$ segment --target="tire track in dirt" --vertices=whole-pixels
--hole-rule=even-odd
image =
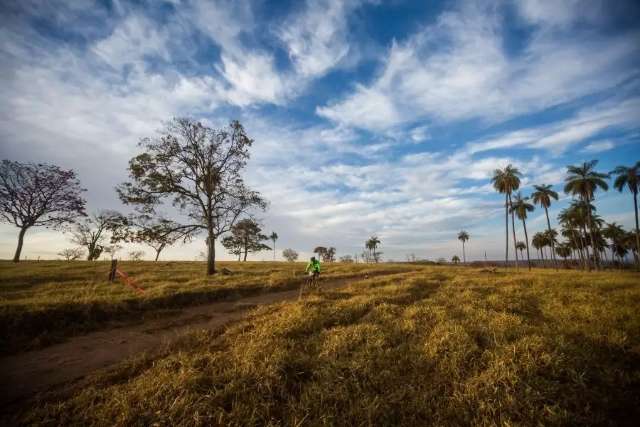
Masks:
[[[62,385],[76,381],[93,372],[113,365],[129,357],[145,352],[154,352],[183,335],[195,330],[213,330],[243,318],[249,310],[255,307],[296,299],[299,295],[299,289],[267,293],[232,301],[218,302],[184,308],[180,313],[164,318],[148,320],[141,324],[103,330],[69,338],[65,342],[40,349],[12,355],[0,359],[0,404],[4,406]],[[337,288],[362,279],[351,277],[322,283],[322,288],[326,290]],[[408,272],[399,273],[371,274],[363,278],[403,275]]]

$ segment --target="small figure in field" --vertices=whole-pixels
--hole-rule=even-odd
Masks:
[[[309,284],[317,286],[317,282],[320,274],[320,261],[315,258],[316,257],[311,257],[309,262],[306,267],[305,271],[309,276]]]

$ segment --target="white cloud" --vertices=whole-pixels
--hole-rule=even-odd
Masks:
[[[491,122],[502,120],[525,113],[535,112],[601,90],[612,87],[628,78],[633,71],[622,66],[628,59],[637,55],[640,50],[636,33],[617,36],[589,35],[576,36],[570,31],[559,34],[540,30],[531,37],[523,50],[515,54],[505,51],[500,8],[465,2],[459,9],[442,14],[436,23],[426,27],[405,42],[393,43],[387,54],[381,71],[371,84],[355,86],[353,92],[342,99],[317,108],[318,114],[335,122],[375,130],[383,130],[425,118],[443,122],[475,118]]]
[[[590,143],[583,147],[581,151],[584,153],[592,154],[607,151],[615,147],[615,145],[612,141],[608,140],[603,140],[599,141],[595,141]]]
[[[128,16],[116,27],[111,35],[106,38],[99,40],[91,49],[102,59],[113,67],[120,68],[127,64],[134,64],[138,65],[146,56],[156,56],[168,61],[170,55],[167,48],[168,34],[162,30],[158,32],[157,25],[150,21],[145,17],[136,13]]]
[[[466,149],[471,153],[478,153],[491,150],[521,147],[549,150],[556,154],[561,154],[574,145],[599,134],[601,132],[610,128],[627,129],[634,128],[640,119],[640,98],[632,98],[622,101],[616,100],[599,104],[593,107],[584,109],[571,118],[545,125],[515,130],[495,137],[486,138],[480,141],[467,144]]]
[[[285,46],[297,72],[304,77],[323,75],[329,70],[339,64],[348,55],[352,56],[356,53],[351,51],[348,36],[347,18],[349,13],[360,5],[361,1],[323,0],[321,1],[307,1],[303,10],[291,16],[276,30],[276,34]]]

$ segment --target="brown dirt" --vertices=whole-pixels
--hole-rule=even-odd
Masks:
[[[0,406],[12,405],[21,400],[28,399],[38,394],[76,381],[95,371],[109,367],[129,357],[146,352],[154,353],[190,331],[218,329],[229,323],[243,318],[250,308],[299,298],[299,289],[287,291],[268,293],[229,302],[220,302],[190,307],[164,318],[148,320],[141,324],[124,326],[73,337],[62,343],[36,350],[12,355],[0,359]],[[351,278],[322,283],[322,289],[334,289],[356,279]]]

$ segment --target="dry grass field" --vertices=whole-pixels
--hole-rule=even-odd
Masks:
[[[215,301],[237,299],[249,295],[295,288],[305,279],[303,263],[261,262],[219,262],[219,269],[227,269],[231,274],[220,274],[210,277],[204,275],[205,265],[201,262],[121,262],[118,267],[134,278],[145,291],[142,296],[121,282],[108,283],[109,262],[24,261],[18,264],[0,260],[0,355],[48,345],[66,337],[111,325],[117,321],[139,320],[151,316],[164,316],[168,310]],[[381,274],[415,270],[420,267],[398,264],[336,264],[324,266],[323,277],[326,281],[361,277],[364,273]]]
[[[217,332],[193,333],[170,345],[162,354],[145,355],[125,361],[113,370],[91,375],[83,385],[59,395],[49,395],[11,415],[11,423],[50,425],[517,425],[635,425],[640,414],[640,275],[631,272],[523,271],[519,273],[460,267],[424,267],[398,276],[357,279],[344,289],[321,292],[295,301],[257,308],[244,320]],[[58,285],[69,295],[65,303],[53,296],[56,285],[44,279],[46,264],[26,282],[22,306],[44,307],[49,299],[36,290],[38,286],[60,304],[124,304],[126,293],[97,294],[84,303],[81,290],[72,293],[73,284]],[[159,281],[157,296],[211,286],[192,272],[198,268],[185,263],[173,263],[171,270],[140,273],[142,284],[155,274]],[[285,275],[287,268],[271,273],[256,264],[247,264],[246,287],[263,274],[263,285],[271,275]],[[84,264],[71,281],[80,287],[81,275],[99,271],[96,264]],[[335,274],[352,274],[356,266],[335,266]],[[88,284],[89,294],[104,285]],[[3,288],[3,305],[12,302]],[[382,265],[377,268],[402,268]]]

